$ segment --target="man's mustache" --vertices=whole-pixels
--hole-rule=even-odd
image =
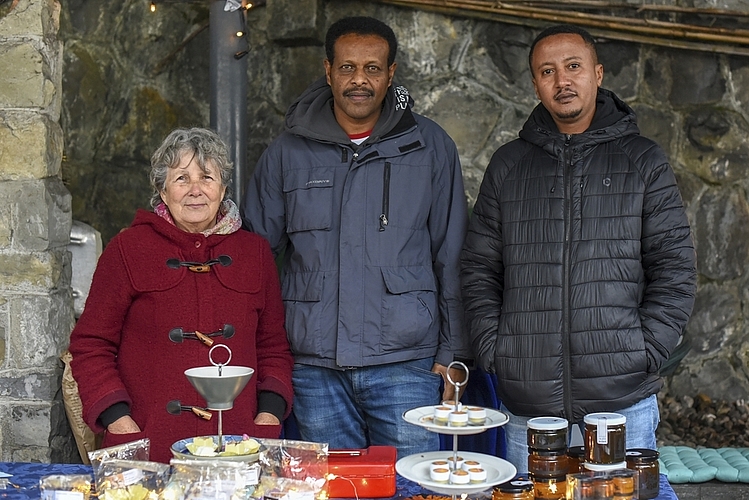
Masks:
[[[570,95],[577,96],[576,92],[569,88],[565,88],[560,90],[554,95],[554,99],[559,99],[561,95],[562,96],[565,96]]]
[[[371,89],[367,89],[365,88],[363,89],[351,89],[344,91],[343,95],[346,97],[350,96],[352,94],[356,94],[360,95],[362,94],[366,94],[371,97],[375,96],[374,95],[374,93]]]

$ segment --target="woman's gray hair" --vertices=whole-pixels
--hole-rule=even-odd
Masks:
[[[227,187],[224,198],[229,197],[232,164],[228,156],[228,151],[224,142],[214,131],[203,128],[196,128],[184,129],[180,128],[174,130],[167,136],[151,158],[150,184],[153,189],[150,206],[155,207],[161,202],[160,192],[164,190],[169,169],[177,167],[184,155],[193,155],[198,166],[205,172],[207,162],[211,161],[220,173],[221,185]]]

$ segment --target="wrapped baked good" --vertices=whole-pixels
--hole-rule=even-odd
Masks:
[[[96,489],[98,493],[99,500],[157,500],[168,481],[170,472],[170,465],[155,462],[114,459],[116,460],[105,460],[100,463],[96,477]]]
[[[328,469],[328,443],[319,443],[291,440],[269,439],[257,439],[261,444],[261,449],[258,461],[261,468],[260,482],[253,496],[259,498],[282,500],[313,500],[319,497],[325,488]]]
[[[74,500],[89,500],[92,492],[92,476],[89,474],[53,475],[42,476],[39,481],[40,493],[41,500],[55,500],[59,499]]]
[[[100,463],[105,460],[117,459],[122,460],[149,461],[150,455],[150,438],[146,438],[106,448],[99,449],[88,453],[89,460],[90,460],[95,477],[96,477]]]
[[[245,500],[251,498],[258,483],[260,468],[259,464],[253,463],[219,460],[183,460],[173,459],[171,463],[172,471],[169,481],[161,493],[160,500],[207,500],[211,499],[222,500]]]

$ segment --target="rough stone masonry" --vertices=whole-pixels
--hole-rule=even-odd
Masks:
[[[62,183],[60,171],[64,135],[59,124],[61,106],[62,46],[58,39],[60,4],[53,0],[24,0],[0,5],[0,201],[0,372],[0,461],[70,461],[75,459],[75,450],[59,396],[61,373],[59,355],[66,345],[73,319],[70,283],[70,258],[66,248],[72,220],[71,196]]]

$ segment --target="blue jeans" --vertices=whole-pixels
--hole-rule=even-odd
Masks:
[[[439,450],[439,435],[405,421],[402,416],[405,411],[417,407],[438,404],[441,398],[440,385],[442,379],[440,375],[431,372],[433,358],[427,358],[418,360],[344,370],[337,370],[307,365],[295,364],[293,371],[294,402],[293,407],[302,440],[329,443],[330,449],[353,448],[365,448],[370,445],[391,445],[397,448],[399,458],[412,454]]]
[[[632,406],[615,412],[624,415],[626,419],[626,449],[639,448],[656,449],[656,437],[655,432],[660,420],[658,404],[656,395],[651,395]],[[510,413],[505,406],[501,404],[501,411],[507,414],[511,420],[504,426],[505,431],[507,455],[506,459],[516,467],[519,474],[527,474],[528,468],[527,422],[531,417],[516,416]],[[584,428],[584,423],[578,421],[582,433]],[[573,434],[568,431],[568,439]]]

